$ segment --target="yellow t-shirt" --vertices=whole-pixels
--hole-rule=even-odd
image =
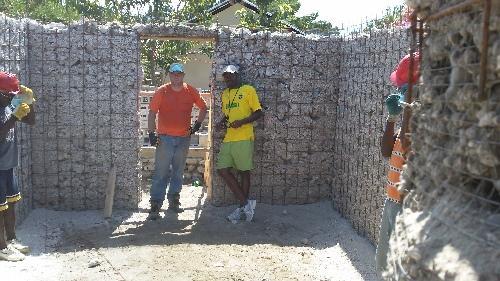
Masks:
[[[257,94],[255,88],[249,85],[243,85],[236,89],[225,89],[222,94],[222,110],[224,115],[228,117],[228,124],[236,120],[240,120],[249,117],[254,112],[262,108]],[[247,140],[254,140],[253,123],[247,123],[238,128],[228,128],[223,142],[227,142]]]

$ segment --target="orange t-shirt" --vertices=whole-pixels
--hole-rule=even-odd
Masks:
[[[194,104],[201,110],[205,110],[207,107],[205,102],[196,89],[185,83],[182,90],[177,92],[172,89],[170,82],[158,88],[155,92],[149,106],[150,110],[158,114],[157,133],[159,134],[175,136],[187,136],[191,121],[191,115],[193,104]]]

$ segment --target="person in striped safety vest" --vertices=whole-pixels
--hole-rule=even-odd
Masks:
[[[400,115],[403,110],[403,106],[408,104],[404,102],[408,87],[409,81],[412,85],[417,81],[419,74],[418,70],[419,68],[420,56],[418,52],[413,54],[413,62],[412,69],[417,70],[410,76],[411,55],[407,55],[400,61],[390,77],[392,84],[397,88],[397,92],[388,96],[385,102],[389,115],[387,119],[384,133],[381,142],[381,152],[384,157],[389,158],[389,166],[386,184],[386,192],[387,196],[384,205],[376,253],[376,265],[377,271],[381,277],[387,266],[387,256],[389,249],[389,243],[390,237],[394,230],[396,217],[402,210],[402,202],[404,195],[398,189],[401,180],[401,176],[410,148],[407,144],[403,145],[406,132],[402,128],[395,132],[395,123],[400,119]]]

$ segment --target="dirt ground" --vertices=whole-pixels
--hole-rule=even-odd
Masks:
[[[137,212],[116,211],[111,219],[104,220],[100,211],[66,212],[35,209],[18,229],[18,236],[32,247],[32,252],[24,261],[16,263],[0,262],[1,280],[33,280],[107,280],[293,280],[377,280],[374,265],[374,247],[365,239],[356,234],[347,221],[333,210],[329,201],[309,205],[277,206],[257,204],[254,222],[233,224],[224,219],[235,207],[215,207],[205,203],[206,195],[202,187],[184,186],[181,199],[185,212],[177,216],[164,212],[165,217],[157,221],[146,221],[148,204],[146,196]]]

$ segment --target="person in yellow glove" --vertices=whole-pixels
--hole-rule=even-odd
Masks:
[[[35,116],[32,104],[34,100],[32,91],[28,87],[20,86],[16,75],[5,72],[0,72],[0,260],[15,261],[24,260],[24,254],[29,253],[29,248],[21,243],[17,238],[15,232],[15,226],[16,222],[14,205],[21,199],[21,195],[18,189],[14,175],[14,169],[18,164],[18,151],[15,134],[15,124],[19,121],[32,125],[35,123]]]

